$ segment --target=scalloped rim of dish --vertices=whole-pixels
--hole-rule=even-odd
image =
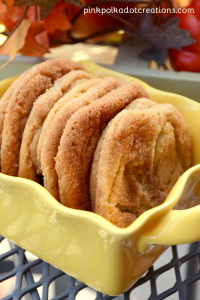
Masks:
[[[101,216],[93,212],[79,210],[71,208],[65,207],[54,198],[44,187],[37,183],[33,181],[27,179],[5,175],[0,172],[0,182],[4,181],[6,183],[17,183],[19,186],[24,185],[33,189],[40,194],[43,200],[50,205],[57,211],[61,213],[66,216],[71,215],[80,218],[86,218],[93,222],[98,224],[109,233],[113,233],[119,237],[125,237],[133,234],[143,226],[153,215],[157,215],[163,211],[167,212],[175,206],[183,192],[186,185],[191,175],[195,172],[200,170],[200,164],[192,167],[182,174],[182,175],[178,180],[169,194],[164,203],[156,207],[150,209],[141,214],[132,224],[125,228],[120,228],[114,225]]]
[[[50,205],[57,211],[67,216],[69,215],[74,216],[78,218],[86,218],[93,222],[97,223],[99,225],[104,229],[110,233],[118,236],[119,237],[125,237],[133,234],[143,226],[152,216],[157,215],[163,212],[167,212],[175,206],[183,192],[186,185],[190,176],[195,172],[199,170],[200,172],[200,164],[199,164],[192,167],[182,174],[182,175],[178,180],[169,194],[164,203],[158,206],[148,210],[140,215],[132,224],[125,228],[120,228],[114,225],[96,213],[69,208],[64,206],[57,201],[44,187],[33,181],[27,179],[16,177],[8,176],[1,173],[0,176],[0,181],[17,183],[19,185],[26,185],[30,187],[40,194],[44,200]],[[167,92],[156,89],[150,86],[144,82],[134,77],[106,69],[88,61],[84,61],[80,63],[82,63],[89,71],[97,76],[105,76],[113,76],[123,81],[135,81],[139,83],[147,89],[147,91],[152,91],[155,93],[163,93],[168,96],[172,96],[176,97],[178,96],[180,100],[184,102],[186,101],[196,105],[200,105],[200,104],[186,97],[172,93]]]

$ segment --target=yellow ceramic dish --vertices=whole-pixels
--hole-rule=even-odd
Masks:
[[[0,99],[1,97],[12,83],[17,77],[17,76],[15,77],[11,77],[7,79],[0,81]]]
[[[46,261],[97,290],[110,295],[116,295],[124,292],[131,287],[134,283],[152,264],[168,245],[192,242],[200,239],[200,164],[200,140],[199,136],[200,120],[200,104],[181,96],[157,90],[134,78],[104,69],[89,62],[82,62],[88,70],[98,76],[114,76],[125,82],[130,81],[140,82],[147,90],[152,99],[160,103],[166,102],[171,103],[179,109],[187,122],[193,140],[194,158],[194,166],[182,175],[163,204],[144,213],[131,225],[127,228],[123,229],[118,228],[94,213],[70,209],[59,204],[43,187],[36,183],[25,179],[12,177],[0,174],[0,234]]]

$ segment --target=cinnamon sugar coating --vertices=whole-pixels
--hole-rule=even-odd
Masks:
[[[72,115],[81,108],[90,104],[119,86],[120,82],[116,79],[107,77],[101,80],[93,86],[92,86],[84,93],[77,98],[75,98],[73,94],[73,90],[66,96],[67,100],[65,106],[64,104],[60,110],[58,110],[47,129],[44,138],[41,150],[41,161],[42,173],[44,177],[44,185],[55,198],[59,200],[59,194],[58,179],[57,174],[55,168],[55,158],[57,154],[60,141],[65,126]],[[62,158],[65,160],[65,157]]]
[[[166,198],[168,194],[179,177],[185,170],[191,166],[192,155],[191,146],[191,141],[187,126],[183,118],[177,109],[170,104],[155,104],[147,108],[137,107],[133,101],[133,106],[128,107],[121,112],[108,124],[101,137],[97,146],[94,157],[91,175],[91,197],[94,211],[107,219],[114,224],[120,227],[127,227],[143,212],[162,203]]]
[[[12,94],[11,96],[9,90],[8,90],[3,100],[7,103],[4,120],[1,118],[3,122],[2,140],[1,149],[1,169],[2,173],[9,175],[17,176],[19,163],[19,152],[23,133],[25,125],[34,101],[42,94],[53,85],[54,81],[68,72],[74,69],[82,69],[84,68],[80,65],[64,59],[52,59],[37,65],[30,69],[23,75],[20,78],[14,85],[10,87]],[[10,96],[8,100],[6,99]]]
[[[91,165],[95,149],[102,132],[105,128],[108,122],[128,104],[138,97],[146,96],[146,92],[136,83],[129,83],[123,85],[112,91],[103,97],[76,112],[69,120],[66,125],[60,141],[60,146],[56,158],[56,169],[58,177],[60,197],[61,203],[69,207],[88,210],[91,208],[89,196],[89,178],[91,169]]]
[[[37,148],[38,142],[43,125],[47,116],[49,112],[57,101],[62,97],[68,93],[70,89],[71,89],[82,81],[87,81],[93,77],[87,72],[83,70],[75,70],[68,73],[55,81],[51,88],[50,88],[36,99],[34,103],[29,116],[27,120],[23,135],[22,141],[20,149],[20,155],[18,176],[37,181],[37,172],[38,168],[37,157]]]

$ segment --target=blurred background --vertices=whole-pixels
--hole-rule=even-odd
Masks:
[[[76,61],[85,60],[90,60],[111,69],[138,77],[156,88],[181,94],[199,102],[200,81],[200,0],[120,0],[113,1],[109,0],[71,0],[65,1],[57,0],[0,0],[0,80],[18,75],[35,63],[50,58],[59,57],[71,59]],[[159,281],[158,288],[162,291],[176,284],[177,279],[169,266],[169,270],[163,281]],[[7,281],[0,283],[0,299],[6,296],[15,284],[15,276]],[[141,299],[142,294],[145,300],[150,295],[150,287],[142,287],[139,291],[135,290],[130,299]],[[96,299],[96,293],[88,287],[86,292],[83,287],[76,299]],[[161,267],[172,260],[174,255],[170,248],[165,256],[162,256],[157,264]],[[0,255],[8,253],[10,246],[8,242],[4,240],[1,244]],[[188,299],[199,299],[200,287],[199,280],[195,289],[197,298],[192,298],[191,289],[188,293]],[[188,257],[188,246],[182,246],[179,257]],[[35,269],[34,276],[41,276],[42,269]],[[181,276],[186,276],[186,266],[181,271]],[[26,258],[32,262],[35,258],[28,254]],[[173,295],[169,300],[178,300],[177,295]],[[66,285],[62,278],[59,288]],[[5,270],[1,269],[0,274],[8,271],[7,264]],[[53,286],[51,293],[55,294],[56,286]],[[199,266],[194,260],[194,264],[199,271]]]
[[[109,65],[114,64],[120,46],[126,44],[130,45],[130,51],[133,56],[136,52],[139,58],[149,62],[150,68],[170,69],[182,71],[200,72],[200,0],[178,0],[118,0],[114,1],[108,0],[71,0],[65,1],[57,0],[49,0],[45,1],[39,0],[0,0],[0,55],[8,55],[7,61],[11,60],[18,54],[36,57],[68,57],[75,60],[90,59],[98,63]]]
[[[64,1],[58,0],[28,0],[0,0],[0,79],[17,75],[29,67],[31,63],[39,62],[48,58],[59,57],[72,59],[76,61],[85,60],[90,60],[117,71],[129,74],[137,77],[157,88],[185,95],[193,99],[198,100],[200,81],[199,75],[200,69],[200,0],[114,0],[68,0]]]

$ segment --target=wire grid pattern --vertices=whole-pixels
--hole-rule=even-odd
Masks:
[[[7,240],[0,236],[0,284],[11,278],[14,278],[14,285],[12,290],[9,295],[3,297],[2,300],[53,300],[60,300],[64,299],[75,300],[88,300],[92,299],[97,300],[109,300],[113,299],[124,300],[130,300],[134,299],[141,300],[199,300],[200,298],[198,290],[200,286],[200,242],[193,243],[184,248],[187,250],[181,251],[181,246],[172,246],[167,249],[168,257],[165,252],[164,264],[159,264],[159,258],[144,276],[127,292],[117,297],[109,296],[95,291],[59,270],[55,268],[38,258],[34,257],[31,260],[28,256],[28,252],[13,244],[3,252],[1,250],[1,245]],[[54,296],[50,295],[50,290],[53,283],[54,285]],[[60,280],[60,289],[55,288]],[[198,298],[195,297],[198,293]]]

